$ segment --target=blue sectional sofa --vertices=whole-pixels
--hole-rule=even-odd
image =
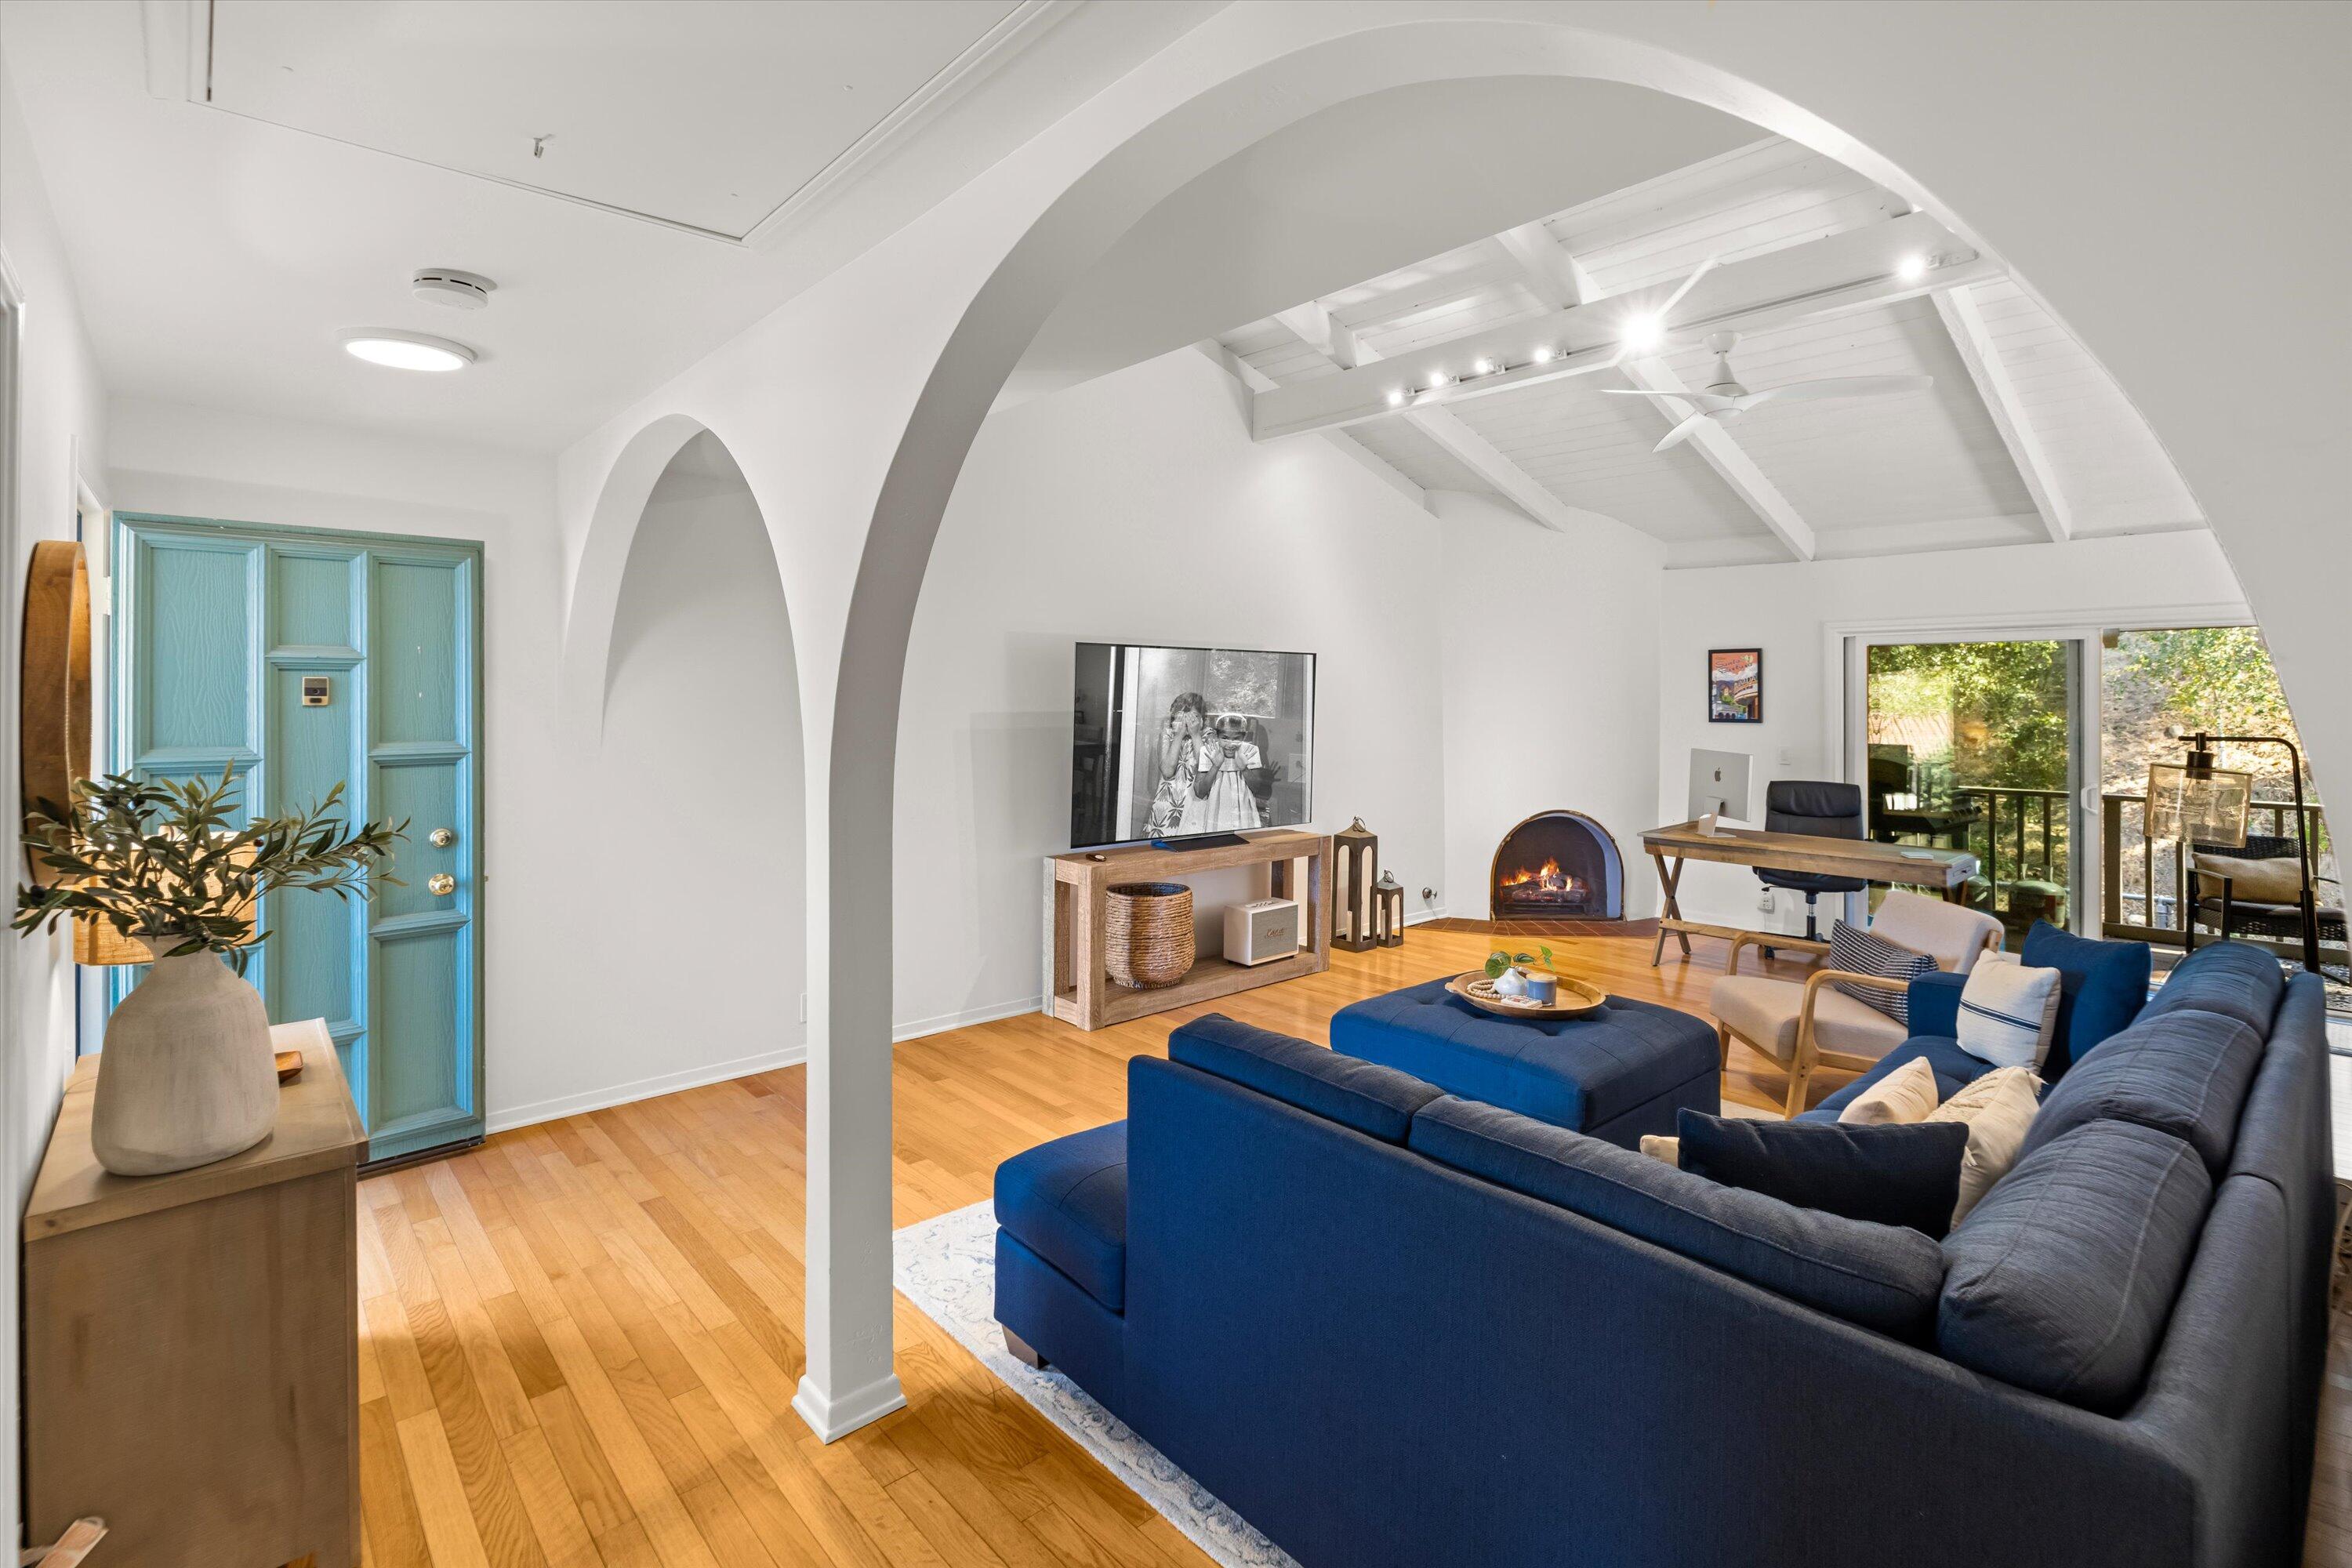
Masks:
[[[2200,949],[2136,1017],[2088,1046],[2048,1093],[2025,1157],[1946,1239],[1847,1220],[1717,1184],[1580,1133],[1444,1093],[1406,1074],[1213,1016],[1177,1030],[1169,1058],[1132,1062],[1129,1121],[1032,1149],[998,1172],[997,1314],[1013,1342],[1064,1372],[1308,1568],[1548,1565],[2064,1563],[2075,1568],[2241,1568],[2297,1560],[2321,1368],[2333,1205],[2322,989],[2315,976],[2284,982],[2269,955],[2235,944]],[[1931,1033],[1906,1045],[1955,1084],[1971,1069]],[[1949,1021],[1921,991],[1914,1027]]]

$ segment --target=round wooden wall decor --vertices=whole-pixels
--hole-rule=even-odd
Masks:
[[[64,805],[74,782],[89,777],[91,703],[90,608],[88,575],[82,545],[73,541],[42,541],[34,545],[27,578],[21,670],[20,785],[23,807],[43,799]],[[28,847],[29,872],[37,885],[47,886],[58,874],[34,862]]]

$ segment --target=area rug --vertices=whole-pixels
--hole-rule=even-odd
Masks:
[[[1063,1374],[1027,1367],[1007,1353],[993,1316],[994,1219],[992,1204],[985,1201],[897,1231],[894,1236],[894,1281],[898,1291],[948,1331],[998,1378],[1102,1463],[1118,1479],[1217,1563],[1231,1568],[1297,1568],[1294,1560],[1201,1487]]]

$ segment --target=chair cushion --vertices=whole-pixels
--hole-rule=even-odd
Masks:
[[[2211,1199],[2212,1181],[2193,1148],[2170,1135],[2128,1122],[2098,1121],[2035,1147],[1942,1242],[1948,1267],[1937,1313],[1937,1344],[1948,1360],[2004,1382],[2104,1412],[2119,1411],[2135,1396],[2163,1333]]]
[[[2000,920],[1990,913],[1936,897],[1897,889],[1885,894],[1870,925],[1874,933],[1906,948],[1932,955],[1940,969],[1966,974],[1981,953],[1998,948],[2003,933]]]
[[[2195,854],[2195,870],[2228,878],[2231,900],[2297,906],[2304,886],[2302,860],[2299,856],[2252,858],[2231,856],[2201,850]]]
[[[1937,1244],[1918,1232],[1802,1209],[1761,1194],[1719,1185],[1665,1163],[1494,1107],[1446,1096],[1423,1109],[1415,1118],[1410,1146],[1434,1161],[1578,1215],[1860,1326],[1922,1342],[1932,1327],[1943,1264]]]
[[[2190,1009],[2143,1019],[2104,1044],[2050,1091],[2026,1141],[2025,1154],[2085,1123],[2105,1120],[2139,1123],[2188,1142],[2217,1176],[2227,1165],[2245,1099],[2263,1054],[2263,1041],[2256,1031],[2236,1018]]]
[[[1123,1311],[1127,1225],[1127,1122],[1122,1121],[1042,1143],[999,1164],[994,1175],[994,1209],[1000,1226],[1108,1309]]]
[[[1798,1206],[1885,1226],[1907,1226],[1934,1238],[1949,1228],[1958,1200],[1962,1160],[1969,1141],[1966,1125],[1949,1121],[1888,1124],[1776,1121],[1714,1117],[1685,1110],[1677,1119],[1679,1169],[1725,1184],[1772,1196]]]
[[[1956,1035],[1964,1048],[1998,1067],[2040,1067],[2049,1050],[2062,994],[2060,971],[2006,962],[1982,962],[1967,977],[1958,1016]]]
[[[1394,1144],[1404,1142],[1414,1111],[1442,1092],[1436,1087],[1386,1067],[1213,1014],[1182,1026],[1170,1036],[1170,1058]]]
[[[1715,980],[1710,989],[1708,1010],[1735,1033],[1786,1063],[1793,1057],[1804,986],[1801,983],[1750,975],[1727,975]],[[1906,1037],[1905,1026],[1865,1004],[1828,985],[1817,993],[1814,1015],[1816,1044],[1824,1049],[1874,1058],[1900,1045]]]
[[[2279,962],[2263,949],[2246,942],[2228,942],[2199,948],[2181,961],[2171,972],[2140,1015],[2141,1021],[2186,1009],[2220,1013],[2242,1022],[2266,1037],[2285,985]]]
[[[1853,1100],[1909,1061],[1924,1060],[1934,1074],[1939,1099],[1947,1099],[1965,1085],[1991,1070],[1990,1065],[1961,1049],[1956,1040],[1946,1037],[1915,1036],[1887,1053],[1853,1082],[1842,1087],[1797,1120],[1836,1120]]]
[[[1498,1105],[1579,1131],[1601,1129],[1696,1081],[1712,1096],[1718,1080],[1720,1050],[1714,1032],[1704,1020],[1675,1009],[1612,997],[1601,1011],[1580,1019],[1532,1022],[1487,1015],[1451,995],[1442,979],[1352,1005],[1334,1016],[1329,1031],[1334,1050],[1409,1073],[1450,1093]],[[1656,1131],[1672,1126],[1670,1110],[1640,1130]]]
[[[2040,1069],[2046,1081],[2059,1082],[2071,1066],[2105,1040],[2131,1025],[2147,1001],[2153,951],[2147,942],[2105,941],[2078,936],[2049,922],[2036,921],[2021,948],[2021,961],[2029,967],[2055,968],[2061,974],[2061,995],[2051,1046]]]
[[[1854,928],[1841,921],[1832,925],[1828,966],[1833,969],[1903,982],[1902,985],[1888,987],[1866,986],[1845,981],[1832,982],[1836,990],[1907,1026],[1907,982],[1939,967],[1933,955],[1906,946],[1871,931]]]

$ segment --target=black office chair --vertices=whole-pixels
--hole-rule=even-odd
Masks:
[[[1859,840],[1865,838],[1863,789],[1857,784],[1823,781],[1776,781],[1767,785],[1765,826],[1769,831]],[[1867,885],[1863,879],[1814,873],[1758,868],[1755,874],[1765,886],[1804,892],[1806,902],[1806,939],[1818,942],[1816,898],[1822,893],[1849,893],[1864,890]]]

